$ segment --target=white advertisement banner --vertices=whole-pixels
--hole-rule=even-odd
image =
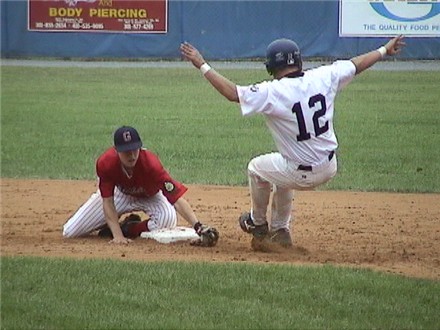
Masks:
[[[342,37],[348,37],[359,36],[366,37],[393,36],[402,34],[408,37],[440,37],[440,0],[415,0],[411,1],[401,0],[340,0],[339,21],[339,35]]]

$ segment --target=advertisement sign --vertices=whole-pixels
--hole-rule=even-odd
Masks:
[[[168,0],[52,0],[28,0],[28,30],[33,31],[37,31],[84,32],[113,32],[136,33],[166,33],[168,24],[167,20],[168,16]]]
[[[408,37],[440,37],[440,0],[414,0],[410,1],[400,0],[340,0],[339,21],[339,35],[343,37],[362,36],[362,37],[393,36],[402,34]]]

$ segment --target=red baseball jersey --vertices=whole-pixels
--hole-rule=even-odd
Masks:
[[[161,190],[164,195],[172,205],[188,190],[183,184],[173,179],[163,167],[158,157],[153,153],[142,148],[139,153],[139,157],[135,166],[131,177],[128,177],[123,169],[117,153],[114,147],[111,147],[100,156],[96,163],[96,171],[99,178],[99,189],[103,198],[114,196],[114,188],[116,187],[125,194],[137,197],[152,197]]]

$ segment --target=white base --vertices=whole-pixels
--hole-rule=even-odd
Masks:
[[[161,229],[150,232],[142,232],[140,236],[141,238],[152,239],[156,240],[160,243],[164,243],[166,244],[179,241],[186,241],[196,239],[200,238],[199,237],[193,228],[183,227],[177,227],[173,229]]]

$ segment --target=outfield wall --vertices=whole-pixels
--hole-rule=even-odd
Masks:
[[[168,1],[168,24],[166,33],[148,34],[85,32],[44,32],[28,31],[27,0],[1,0],[1,57],[46,57],[69,58],[155,58],[174,59],[179,57],[179,44],[183,41],[189,41],[198,47],[207,59],[244,59],[264,56],[267,44],[274,39],[281,37],[293,38],[300,45],[304,57],[347,58],[375,48],[384,43],[388,38],[366,37],[339,37],[338,23],[339,1]],[[417,37],[407,38],[407,47],[400,57],[402,59],[440,59],[440,35],[432,37]]]

